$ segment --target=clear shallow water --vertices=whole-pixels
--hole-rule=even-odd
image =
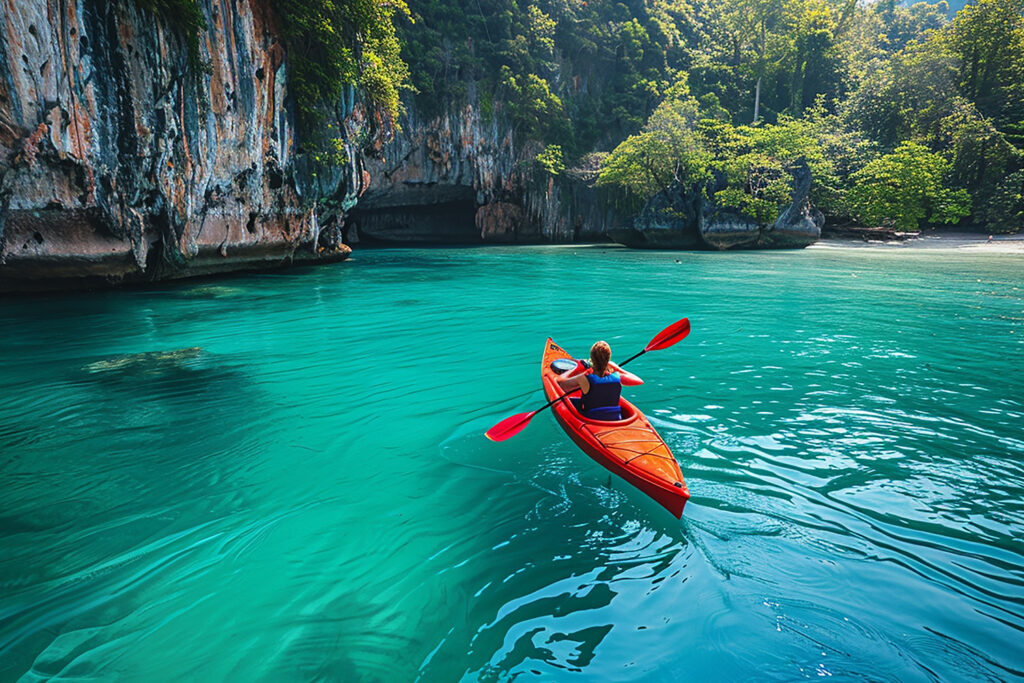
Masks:
[[[864,250],[737,254],[647,253],[573,247],[366,251],[338,266],[167,287],[0,302],[0,680],[70,678],[285,680],[790,680],[823,676],[870,681],[1003,680],[1024,678],[1024,379],[1024,271],[1018,256]],[[646,355],[630,366],[648,382],[629,391],[674,449],[693,495],[680,522],[587,459],[545,414],[508,443],[492,444],[481,433],[504,416],[541,404],[537,367],[546,334],[581,354],[598,336],[609,340],[620,359],[640,349],[657,330],[686,314],[694,324],[692,336],[671,350]]]

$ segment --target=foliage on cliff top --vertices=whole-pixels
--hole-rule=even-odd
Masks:
[[[564,172],[565,168],[561,146],[555,145],[547,145],[541,152],[536,155],[535,160],[539,167],[549,175],[556,176]]]
[[[409,69],[401,57],[401,48],[395,29],[396,16],[410,17],[405,0],[277,0],[273,5],[281,24],[281,31],[288,54],[289,86],[299,110],[302,123],[307,133],[314,133],[330,114],[339,109],[346,86],[357,85],[372,106],[393,122],[397,120],[400,108],[400,92],[408,86]]]
[[[430,115],[473,96],[473,87],[481,103],[519,101],[506,113],[524,136],[563,145],[570,157],[612,146],[640,128],[681,71],[690,74],[690,85],[699,99],[712,94],[737,124],[766,116],[770,122],[783,112],[796,116],[824,95],[831,107],[890,54],[946,22],[947,3],[918,3],[908,8],[889,0],[865,6],[849,0],[589,0],[585,2],[558,0],[426,0],[415,5],[416,24],[399,28],[420,108]],[[557,97],[565,114],[565,131],[534,126],[534,113],[520,98],[522,89],[504,89],[510,78],[519,84],[541,81],[533,101]]]

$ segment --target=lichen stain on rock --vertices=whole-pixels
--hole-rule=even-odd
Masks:
[[[354,112],[338,126],[347,137],[348,163],[325,179],[312,177],[297,151],[293,111],[286,88],[285,56],[267,0],[205,0],[200,3],[209,28],[200,38],[200,52],[209,69],[199,73],[189,70],[185,40],[164,18],[140,9],[134,0],[4,0],[0,20],[0,290],[167,278],[268,266],[300,260],[335,260],[349,253],[334,226],[344,218],[334,206],[350,207],[367,184],[356,143],[366,112]]]

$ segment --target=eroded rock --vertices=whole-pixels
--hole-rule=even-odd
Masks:
[[[340,222],[366,184],[361,155],[354,142],[346,146],[349,161],[330,174],[315,174],[299,153],[286,79],[285,56],[267,0],[200,2],[209,28],[200,38],[201,58],[210,65],[208,73],[189,68],[184,37],[161,15],[153,15],[131,0],[23,0],[5,3],[0,20],[0,290],[180,277],[309,260],[343,259],[349,251],[341,242]],[[351,103],[339,107],[343,134],[353,141],[365,112]]]
[[[781,208],[777,219],[768,225],[761,225],[755,219],[729,207],[720,206],[714,199],[716,193],[725,188],[725,179],[719,175],[706,186],[674,184],[651,198],[636,217],[632,228],[611,230],[609,235],[619,243],[636,248],[709,249],[802,248],[812,244],[820,238],[824,217],[810,202],[811,171],[802,160],[792,171],[793,185],[789,203]]]
[[[372,180],[353,215],[353,225],[358,225],[358,235],[393,241],[423,240],[429,234],[432,241],[493,242],[517,242],[601,240],[615,218],[612,208],[601,206],[592,187],[585,182],[564,175],[555,178],[539,172],[534,160],[541,147],[531,142],[516,143],[511,126],[502,117],[500,102],[495,104],[495,114],[485,118],[476,105],[471,103],[433,118],[421,117],[411,105],[401,129],[381,151],[381,159],[366,161]],[[408,220],[415,215],[430,223],[414,227]]]

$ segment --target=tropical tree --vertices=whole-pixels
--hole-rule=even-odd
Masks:
[[[854,184],[849,193],[850,202],[862,222],[869,225],[887,224],[904,231],[915,230],[921,221],[932,223],[953,223],[970,213],[971,199],[966,190],[949,188],[945,182],[950,169],[949,163],[941,156],[914,142],[904,142],[891,153],[872,161],[854,175]]]
[[[960,93],[957,77],[958,61],[944,36],[934,35],[922,43],[913,43],[895,55],[863,83],[847,104],[846,111],[850,121],[871,138],[888,148],[892,148],[904,140],[936,135],[941,120],[949,115]]]
[[[654,111],[639,134],[630,136],[623,142],[603,161],[597,181],[599,185],[616,187],[634,203],[644,200],[674,183],[690,184],[707,180],[712,159],[696,129],[701,107],[690,93],[685,81],[679,81],[670,89],[667,97]]]
[[[974,103],[985,116],[1018,120],[1024,117],[1024,0],[978,0],[977,4],[968,4],[958,13],[950,27],[950,48],[960,58],[959,81],[964,96]]]
[[[728,38],[734,64],[741,65],[747,69],[755,81],[754,89],[753,120],[755,124],[760,118],[762,87],[774,57],[770,50],[776,45],[776,34],[783,29],[784,0],[726,0],[721,16],[722,27]]]

